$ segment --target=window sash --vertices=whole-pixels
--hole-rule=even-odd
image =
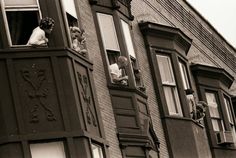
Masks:
[[[92,147],[93,158],[104,158],[102,148],[101,146],[96,144],[93,144],[91,145]]]
[[[183,83],[185,91],[186,89],[190,89],[189,79],[188,78],[186,66],[183,62],[179,61],[179,63],[180,71]]]
[[[212,117],[216,118],[220,118],[219,108],[218,104],[216,100],[216,94],[211,92],[206,92],[206,97],[209,109],[210,115]]]
[[[66,12],[75,18],[78,19],[76,11],[75,6],[74,0],[62,0],[62,1],[65,11]]]
[[[175,82],[175,80],[172,67],[171,61],[169,56],[163,55],[156,55],[159,68],[162,82],[162,84],[171,85],[176,85]]]
[[[122,30],[123,28],[123,33],[125,40],[126,45],[128,53],[128,54],[134,58],[136,58],[136,57],[133,44],[131,35],[130,31],[130,27],[129,27],[128,23],[127,23],[123,20],[121,18]]]
[[[101,13],[97,13],[97,15],[99,27],[101,34],[104,47],[107,50],[120,51],[119,44],[118,45],[118,40],[115,28],[114,19],[113,21],[113,16],[111,15]]]
[[[16,7],[25,6],[37,6],[38,5],[38,1],[36,0],[19,0],[21,1],[17,0],[3,0],[5,6],[10,7],[14,7],[18,6]]]
[[[178,115],[183,116],[181,107],[179,98],[178,94],[177,89],[176,87],[167,86],[163,86],[163,88],[164,92],[167,105],[168,109],[170,115]]]
[[[229,98],[228,99],[225,95],[224,97],[224,101],[226,109],[227,116],[230,123],[230,124],[234,124],[233,122],[233,118],[232,115],[233,117],[232,112],[230,107],[230,103]]]
[[[171,65],[171,61],[170,56],[157,54],[156,56],[161,78],[163,87],[164,95],[165,93],[165,98],[168,109],[170,115],[178,115],[183,116],[178,92],[175,81],[172,64]]]

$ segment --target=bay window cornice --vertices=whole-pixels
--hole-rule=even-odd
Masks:
[[[139,25],[141,32],[145,35],[147,42],[149,45],[150,46],[156,47],[164,49],[170,49],[177,50],[178,52],[185,53],[182,55],[186,56],[191,45],[192,41],[188,36],[183,33],[180,29],[154,23],[150,22],[140,22]]]
[[[194,75],[196,76],[199,83],[204,85],[204,83],[208,83],[203,79],[211,79],[220,81],[222,84],[228,88],[231,86],[234,80],[234,77],[228,73],[228,72],[221,68],[206,65],[198,64],[193,64],[192,66],[191,64],[191,69]]]

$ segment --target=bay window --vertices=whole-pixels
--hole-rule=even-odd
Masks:
[[[8,41],[10,46],[26,45],[31,34],[33,29],[38,26],[38,23],[41,18],[41,14],[39,5],[38,0],[23,0],[19,1],[9,0],[1,0],[1,5],[3,13],[4,21],[6,29]]]
[[[232,76],[226,71],[224,69],[212,66],[196,64],[193,64],[191,67],[194,75],[199,92],[199,97],[207,102],[208,106],[206,113],[205,121],[206,121],[208,135],[211,142],[210,146],[216,150],[222,148],[226,148],[224,147],[235,149],[236,138],[235,129],[235,118],[233,117],[232,104],[228,96],[229,96],[228,90],[232,84],[234,80],[233,76]]]
[[[102,148],[101,146],[96,144],[92,143],[91,147],[92,145],[92,148],[93,158],[104,158]]]

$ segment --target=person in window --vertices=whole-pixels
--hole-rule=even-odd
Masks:
[[[28,41],[27,45],[38,47],[36,46],[47,46],[48,41],[48,37],[47,39],[46,34],[50,34],[52,32],[54,25],[54,20],[52,18],[46,17],[42,19],[41,18],[39,26],[34,29]]]
[[[119,84],[124,85],[128,85],[128,76],[122,73],[122,69],[123,71],[126,66],[127,66],[128,62],[127,58],[123,56],[119,56],[117,60],[117,63],[111,64],[110,67],[110,71],[112,79],[113,82]]]
[[[87,52],[87,50],[83,48],[86,41],[85,35],[85,31],[80,29],[79,27],[75,26],[71,26],[70,29],[71,36],[72,42],[72,48],[76,51],[82,54],[83,55],[85,55]]]

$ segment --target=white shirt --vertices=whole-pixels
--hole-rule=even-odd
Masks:
[[[120,70],[118,66],[115,62],[114,64],[110,65],[110,73],[117,76],[118,77],[122,76],[122,73],[121,68]]]
[[[46,46],[48,41],[48,40],[45,35],[45,31],[40,28],[41,27],[36,27],[33,31],[31,35],[27,44],[28,45],[33,45]]]

